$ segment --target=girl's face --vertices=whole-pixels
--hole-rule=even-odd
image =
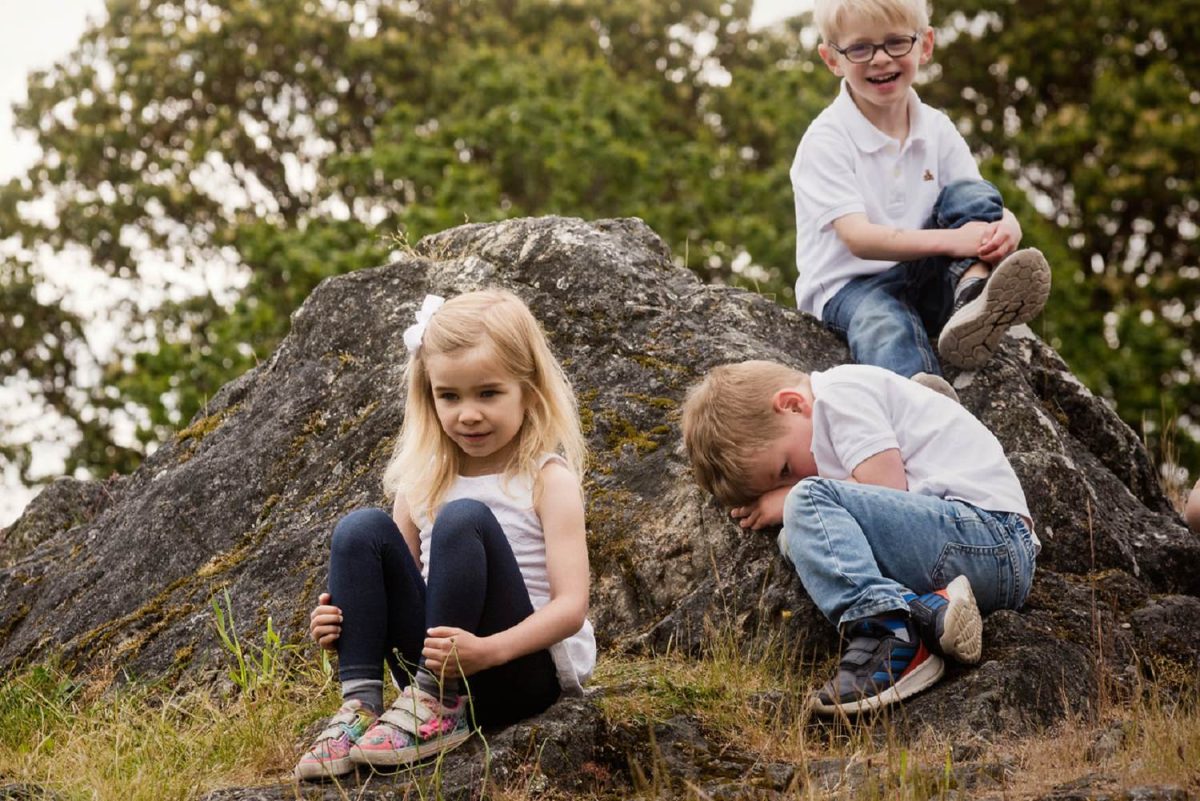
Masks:
[[[470,349],[428,356],[426,362],[435,406],[442,429],[458,446],[464,457],[461,472],[465,475],[483,475],[501,472],[516,446],[517,436],[524,420],[526,405],[521,385],[499,365],[490,345],[485,344]]]

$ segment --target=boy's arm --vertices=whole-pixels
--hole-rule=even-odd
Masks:
[[[898,448],[892,448],[875,454],[859,463],[852,472],[852,478],[859,483],[876,485],[904,491],[908,490],[907,478],[904,463]]]
[[[832,223],[834,230],[853,255],[861,259],[901,262],[932,256],[946,256],[962,258],[979,256],[984,239],[992,226],[982,222],[970,222],[956,229],[901,229],[869,222],[866,213],[851,213],[839,218]]]
[[[849,480],[860,484],[871,484],[906,491],[908,487],[904,463],[898,448],[892,448],[875,454],[862,461],[853,471]],[[730,515],[739,521],[739,526],[756,530],[782,524],[784,501],[792,487],[786,486],[769,491],[745,506],[732,509]]]

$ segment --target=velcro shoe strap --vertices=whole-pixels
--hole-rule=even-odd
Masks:
[[[355,721],[357,716],[356,712],[351,711],[349,712],[341,712],[331,718],[328,726],[320,732],[314,742],[318,743],[326,740],[337,739],[347,732]]]
[[[402,694],[392,705],[389,709],[380,716],[379,720],[414,735],[418,733],[421,725],[435,716],[434,710],[419,698],[408,694]]]
[[[860,667],[866,664],[876,656],[879,643],[876,639],[860,638],[852,641],[840,660],[842,664],[847,664]]]

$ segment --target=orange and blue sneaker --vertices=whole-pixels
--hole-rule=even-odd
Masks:
[[[825,684],[812,698],[812,710],[822,715],[853,714],[874,711],[908,697],[935,684],[944,673],[944,662],[922,642],[912,621],[903,615],[891,615],[866,618],[852,623],[847,633],[850,639],[833,679]]]
[[[923,642],[936,654],[954,659],[962,664],[975,664],[980,660],[982,651],[982,619],[969,581],[966,576],[957,576],[946,588],[908,599],[912,619]]]
[[[310,748],[300,759],[294,770],[295,777],[300,780],[330,778],[348,773],[353,767],[350,753],[353,743],[366,733],[376,719],[375,715],[363,707],[358,700],[351,700],[344,703],[316,738]]]
[[[470,699],[465,695],[459,696],[454,704],[445,705],[429,693],[410,685],[404,689],[394,703],[351,748],[350,757],[355,762],[380,767],[392,767],[401,766],[445,752],[461,744],[470,737],[471,731],[465,714]]]

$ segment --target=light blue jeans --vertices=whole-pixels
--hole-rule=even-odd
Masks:
[[[955,289],[962,275],[978,259],[931,256],[917,260],[901,262],[880,273],[857,277],[845,285],[828,301],[822,312],[822,321],[830,328],[846,337],[854,362],[883,367],[906,377],[922,372],[940,375],[941,369],[930,340],[938,335],[948,319],[953,307]],[[999,190],[988,181],[956,181],[942,188],[925,229],[956,229],[970,222],[995,222],[1002,218],[1004,208]]]
[[[967,575],[981,612],[1020,608],[1028,595],[1034,571],[1036,554],[1029,529],[1018,514],[988,512],[963,502],[876,486],[822,478],[806,478],[792,488],[785,503],[779,549],[792,562],[808,594],[826,617],[838,627],[874,615],[908,608],[904,593],[922,594],[942,588],[959,575]]]

